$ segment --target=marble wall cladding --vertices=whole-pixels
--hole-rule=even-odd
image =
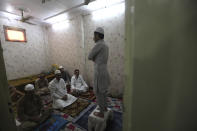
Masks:
[[[73,74],[74,69],[79,69],[81,73],[85,78],[86,80],[85,69],[85,60],[84,53],[83,34],[81,27],[81,17],[79,16],[80,17],[76,17],[72,20],[68,22],[68,26],[63,29],[61,29],[55,30],[51,27],[48,28],[49,48],[49,55],[51,64],[54,64],[63,65],[65,69],[69,72],[70,75],[74,75]]]
[[[0,35],[3,52],[5,63],[7,76],[8,80],[14,79],[31,75],[40,73],[41,71],[50,69],[49,68],[49,63],[46,52],[48,40],[45,37],[44,28],[40,26],[36,25],[35,26],[26,24],[27,23],[22,23],[18,21],[6,19],[4,18],[0,18]],[[16,27],[25,29],[26,31],[27,43],[15,42],[9,42],[5,41],[4,34],[3,25]]]
[[[93,86],[93,63],[87,59],[89,53],[95,44],[93,41],[93,33],[96,27],[100,26],[104,28],[105,32],[105,39],[106,43],[109,47],[110,50],[109,57],[108,67],[111,79],[110,93],[114,96],[122,95],[123,90],[124,86],[124,77],[125,79],[124,70],[124,47],[125,43],[124,32],[125,32],[124,27],[125,20],[124,19],[124,14],[119,15],[109,18],[111,19],[93,20],[91,15],[89,15],[76,17],[69,22],[69,26],[67,28],[58,30],[54,30],[52,27],[48,28],[48,32],[49,44],[50,45],[49,50],[50,62],[53,64],[63,65],[70,74],[73,74],[73,70],[76,68],[79,68],[82,74],[89,85]]]

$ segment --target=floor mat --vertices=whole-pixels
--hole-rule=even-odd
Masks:
[[[107,125],[107,127],[105,131],[122,131],[122,113],[115,111],[113,111],[113,120],[109,121]],[[83,128],[87,130],[88,130],[88,117],[91,113],[96,107],[96,105],[94,106],[88,111],[77,121],[76,120],[76,124],[77,124]]]
[[[96,98],[93,92],[93,90],[90,90],[86,92],[79,95],[75,94],[71,94],[74,95],[76,97],[84,99],[91,101],[95,100]]]
[[[65,128],[60,130],[61,131],[86,131],[88,130],[84,129],[78,125],[74,123],[70,122],[68,124],[67,123]]]
[[[108,107],[112,109],[114,111],[116,111],[122,113],[123,108],[122,99],[113,98],[111,97],[107,97],[107,101]],[[93,101],[96,103],[96,100]]]
[[[60,111],[66,114],[68,114],[72,117],[75,117],[81,113],[79,112],[82,112],[89,104],[90,106],[90,102],[87,101],[82,99],[77,99],[75,102],[67,107],[62,111]]]

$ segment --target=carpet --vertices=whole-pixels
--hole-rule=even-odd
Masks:
[[[52,115],[51,118],[50,118],[45,122],[38,127],[38,128],[34,130],[36,131],[58,131],[66,125],[67,122],[68,124],[68,121],[64,120],[61,116],[57,115]]]
[[[80,94],[71,94],[74,95],[76,97],[84,99],[91,101],[95,100],[96,98],[96,97],[93,92],[93,90],[88,90],[88,91],[79,95]]]
[[[87,107],[88,107],[89,104],[90,106],[90,102],[87,101],[82,99],[77,99],[74,103],[68,106],[64,109],[60,112],[62,112],[71,116],[71,117],[75,117],[81,113],[79,112],[81,112]]]
[[[113,120],[109,121],[108,123],[105,131],[122,131],[122,113],[115,111],[113,111]],[[88,117],[91,113],[96,107],[96,105],[94,105],[90,110],[89,108],[89,112],[88,110],[80,119],[77,120],[79,121],[76,121],[76,124],[87,130],[88,130]]]
[[[88,130],[84,129],[78,125],[74,123],[70,122],[68,124],[67,123],[65,128],[60,130],[61,131],[86,131]]]

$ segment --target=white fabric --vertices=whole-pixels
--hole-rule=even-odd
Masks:
[[[71,79],[71,91],[75,90],[74,89],[81,92],[86,92],[88,87],[88,86],[81,75],[77,76],[79,77],[77,79],[75,75],[73,75]]]
[[[98,105],[97,108],[89,115],[88,120],[88,131],[104,131],[106,129],[107,123],[108,120],[112,120],[113,118],[113,113],[111,109],[109,107],[107,112],[105,112],[104,117],[105,118],[98,117],[94,115],[94,112],[98,112],[99,111],[98,109]]]
[[[71,95],[67,94],[66,84],[62,78],[58,81],[55,77],[49,84],[49,88],[51,92],[51,94],[53,101],[53,108],[63,108],[71,104],[76,101],[77,98]],[[65,96],[66,94],[68,99],[66,101],[61,99]]]
[[[60,70],[56,70],[55,73],[56,74],[61,74]]]
[[[110,79],[107,67],[108,58],[109,54],[109,49],[107,45],[106,45],[104,40],[99,40],[93,48],[90,53],[88,57],[88,59],[93,61],[94,63],[94,90],[95,94],[100,93],[106,93],[110,84]]]
[[[30,84],[28,84],[26,85],[24,90],[27,91],[35,90],[34,89],[34,85]]]
[[[97,32],[104,35],[104,29],[100,27],[99,27],[97,28],[96,28],[95,32]]]
[[[63,66],[59,66],[59,69],[63,69],[64,67]]]

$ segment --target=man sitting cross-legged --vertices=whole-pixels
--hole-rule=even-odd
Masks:
[[[88,87],[88,86],[84,80],[82,76],[81,74],[80,76],[79,69],[75,69],[74,74],[71,79],[71,92],[75,94],[79,94],[87,91]]]
[[[51,109],[44,109],[40,98],[39,96],[35,94],[34,86],[31,84],[29,84],[25,86],[25,96],[23,98],[19,103],[17,111],[18,117],[21,124],[19,128],[19,130],[24,131],[33,131],[35,127],[42,123],[49,118],[52,111]]]
[[[71,104],[76,101],[77,98],[69,94],[67,94],[66,84],[64,80],[61,77],[61,72],[58,70],[56,70],[55,73],[55,78],[49,83],[49,87],[53,101],[53,108],[58,109],[62,109],[67,106]]]
[[[39,77],[35,82],[36,93],[40,95],[48,94],[49,92],[48,85],[48,81],[45,77],[45,74],[43,73],[42,72],[39,76]]]

